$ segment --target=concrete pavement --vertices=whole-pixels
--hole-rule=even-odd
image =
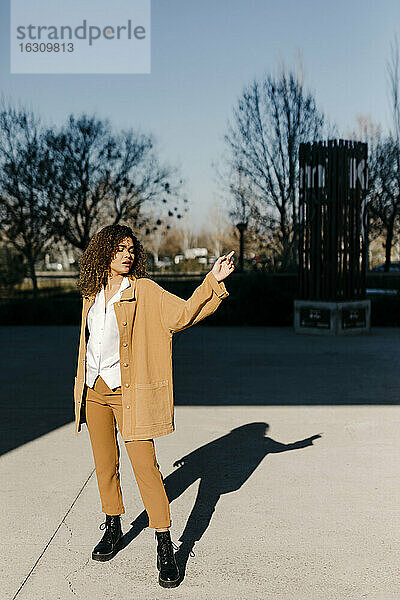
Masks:
[[[213,599],[357,599],[389,600],[398,598],[399,569],[400,414],[398,405],[394,404],[399,381],[398,359],[394,352],[398,331],[379,329],[375,338],[335,340],[297,336],[287,329],[249,328],[242,332],[246,339],[242,347],[227,343],[230,328],[198,328],[178,339],[177,350],[183,376],[194,359],[212,374],[198,385],[222,398],[221,385],[234,397],[238,395],[236,372],[242,354],[242,369],[249,374],[249,385],[242,381],[241,390],[259,389],[258,399],[265,397],[271,383],[282,404],[258,405],[251,403],[209,406],[176,406],[176,432],[156,440],[157,456],[171,502],[173,541],[179,546],[178,559],[185,576],[179,588],[164,591],[157,583],[154,532],[150,529],[122,441],[121,475],[126,511],[122,522],[127,544],[110,563],[98,563],[90,559],[91,550],[103,534],[97,527],[103,521],[86,427],[76,439],[70,422],[7,452],[0,459],[1,538],[3,542],[0,565],[0,598],[6,600],[105,599],[114,600],[171,598],[200,600]],[[315,376],[318,393],[310,386],[309,395],[324,393],[325,403],[292,404],[296,378],[300,382],[299,397],[305,399],[305,378],[312,376],[299,369],[305,354],[323,367],[328,354],[342,362],[347,373],[354,373],[350,380],[337,368],[335,381],[331,365],[325,369],[325,387],[318,371]],[[342,399],[352,396],[359,385],[370,402],[346,405]],[[380,365],[386,355],[384,381],[378,369],[371,373],[375,352]],[[178,393],[190,393],[182,376]],[[264,347],[273,361],[272,365],[262,361]],[[379,404],[383,389],[391,401]],[[290,402],[284,405],[285,389],[290,391]],[[220,353],[222,329],[225,333],[222,357]],[[332,401],[341,388],[342,401]],[[369,366],[364,378],[362,363]],[[180,467],[173,464],[186,456]],[[266,369],[274,370],[268,380]],[[231,359],[232,377],[228,373]]]

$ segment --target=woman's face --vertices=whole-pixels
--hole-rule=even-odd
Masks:
[[[119,243],[119,244],[110,265],[112,272],[123,275],[129,272],[132,266],[134,259],[134,247],[132,238],[128,237]]]

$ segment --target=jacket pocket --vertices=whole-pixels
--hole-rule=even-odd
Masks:
[[[169,388],[169,380],[163,380],[161,381],[146,383],[134,383],[135,399],[135,414],[137,427],[149,427],[155,425],[170,424],[172,417],[172,411]]]

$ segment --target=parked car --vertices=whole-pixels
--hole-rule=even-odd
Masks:
[[[392,262],[389,268],[389,271],[387,272],[400,272],[400,262]],[[371,269],[372,272],[384,272],[384,264],[381,264]]]

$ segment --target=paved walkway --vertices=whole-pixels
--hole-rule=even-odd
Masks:
[[[1,540],[7,540],[8,550],[3,550],[0,563],[0,598],[5,600],[130,599],[152,600],[162,598],[203,600],[207,599],[340,600],[389,600],[398,598],[400,565],[399,516],[400,470],[398,456],[400,449],[400,411],[395,402],[399,387],[398,330],[381,329],[368,336],[343,340],[298,336],[288,329],[258,328],[239,329],[198,327],[177,338],[175,360],[180,364],[177,376],[180,400],[193,393],[193,404],[176,406],[176,433],[156,439],[157,456],[171,502],[173,540],[180,548],[177,557],[185,578],[178,588],[166,591],[157,585],[154,532],[149,527],[123,444],[121,474],[126,512],[122,522],[127,544],[108,564],[91,561],[90,552],[103,533],[97,527],[103,521],[86,427],[75,439],[71,422],[54,429],[3,454],[0,460]],[[210,375],[192,392],[187,385],[188,369]],[[199,405],[201,390],[213,388],[217,405]],[[310,371],[301,370],[312,358],[316,367],[314,378],[322,402],[317,404]],[[239,405],[237,365],[248,378],[240,384],[245,400]],[[292,403],[297,378],[299,406]],[[267,404],[271,387],[276,401]],[[259,390],[251,404],[249,390]],[[222,404],[228,394],[233,400],[230,406]],[[360,398],[351,405],[344,404],[347,398]],[[29,415],[19,426],[29,427]]]

